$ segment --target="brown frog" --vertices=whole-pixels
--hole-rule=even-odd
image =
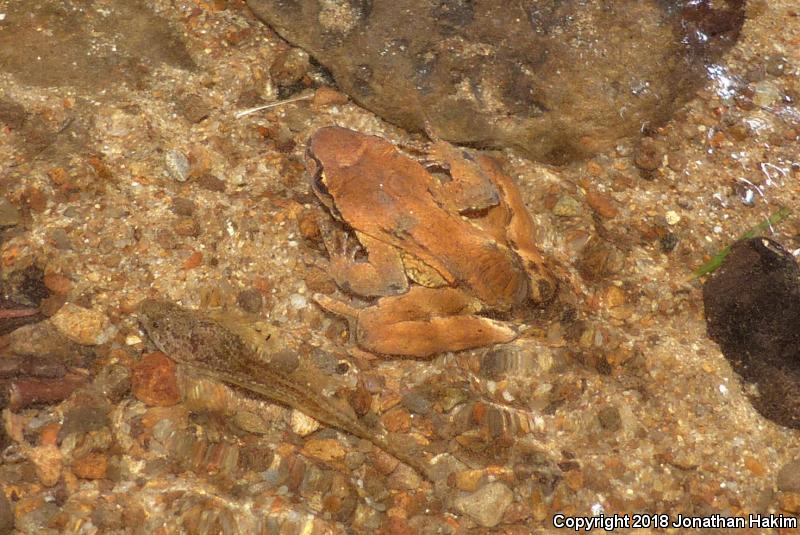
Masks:
[[[317,131],[309,141],[306,158],[313,190],[334,217],[351,229],[368,256],[366,261],[356,260],[354,255],[329,247],[331,275],[343,291],[379,299],[372,305],[361,309],[327,296],[315,296],[325,309],[355,319],[355,339],[362,348],[375,353],[418,357],[511,341],[519,334],[510,324],[487,317],[517,317],[521,311],[547,303],[556,293],[557,281],[534,243],[535,227],[515,185],[490,156],[470,154],[442,141],[434,141],[428,148],[430,168],[449,171],[435,174],[418,161],[406,155],[384,139],[339,127],[326,127]]]

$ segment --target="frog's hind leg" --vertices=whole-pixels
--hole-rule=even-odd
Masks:
[[[519,335],[510,325],[474,314],[479,308],[474,299],[454,288],[430,288],[415,286],[405,295],[382,298],[376,305],[358,311],[356,339],[362,348],[380,354],[429,357],[441,352],[461,350],[511,341]]]
[[[499,209],[479,223],[486,231],[494,235],[500,231],[504,232],[509,243],[523,261],[524,266],[531,279],[530,297],[535,304],[548,303],[555,295],[558,288],[558,282],[544,257],[535,242],[536,227],[524,203],[520,191],[514,182],[503,170],[498,162],[489,156],[479,155],[477,160],[481,166],[490,175],[502,198],[503,214]],[[503,225],[503,229],[496,228],[492,229],[493,225]]]

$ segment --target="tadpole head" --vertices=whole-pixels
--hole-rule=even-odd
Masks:
[[[158,349],[165,352],[169,336],[173,329],[173,324],[175,316],[175,305],[154,299],[146,299],[140,303],[137,315],[141,329],[145,335],[151,339]]]

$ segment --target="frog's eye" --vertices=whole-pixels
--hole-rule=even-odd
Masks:
[[[320,171],[314,176],[313,183],[315,190],[319,193],[327,196],[329,193],[326,183],[324,173]]]

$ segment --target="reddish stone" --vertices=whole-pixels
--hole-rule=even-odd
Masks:
[[[132,390],[135,397],[148,405],[155,406],[170,406],[178,403],[181,399],[176,376],[176,364],[161,352],[154,352],[143,356],[141,360],[132,369]]]
[[[411,420],[409,412],[407,410],[400,408],[395,408],[385,414],[381,417],[381,421],[386,429],[391,432],[407,432],[411,426]]]
[[[72,472],[78,477],[84,479],[105,479],[108,466],[108,457],[103,453],[90,453],[76,460],[72,463]]]
[[[182,268],[186,270],[192,269],[199,266],[202,263],[203,257],[202,253],[198,251],[194,251],[183,263]]]
[[[600,216],[608,219],[616,217],[618,214],[618,210],[614,203],[613,199],[609,196],[596,190],[591,189],[586,192],[586,200],[590,207]]]

